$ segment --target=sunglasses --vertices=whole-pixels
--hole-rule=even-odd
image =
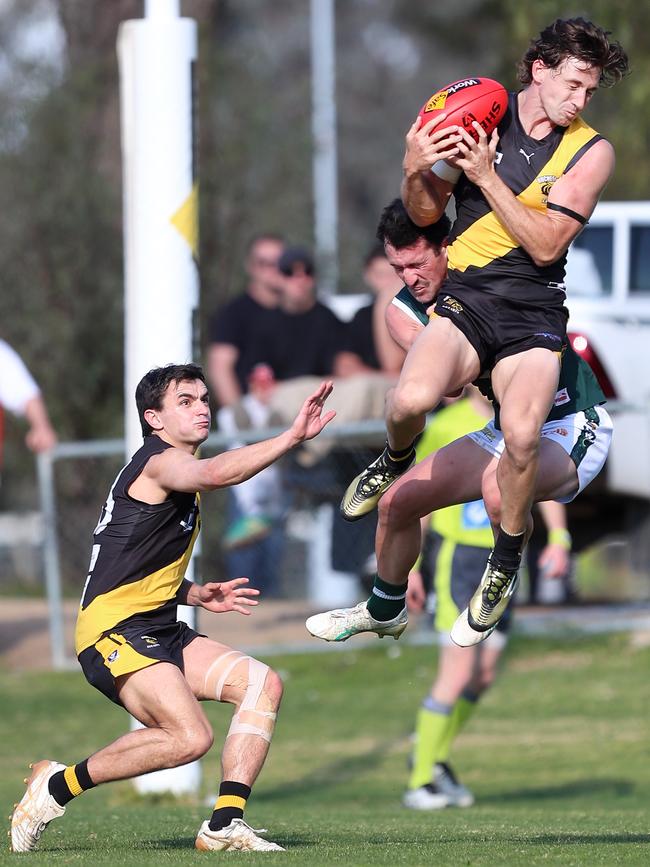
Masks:
[[[278,259],[267,258],[259,257],[253,257],[252,264],[258,267],[273,268],[277,268]]]

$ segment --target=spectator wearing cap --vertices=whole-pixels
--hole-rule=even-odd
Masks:
[[[283,278],[280,300],[280,309],[285,315],[280,318],[272,332],[267,333],[260,348],[278,381],[282,381],[304,376],[333,376],[336,370],[337,358],[344,346],[344,328],[342,323],[328,307],[317,300],[314,261],[311,252],[304,247],[290,246],[285,249],[278,262],[278,268]]]

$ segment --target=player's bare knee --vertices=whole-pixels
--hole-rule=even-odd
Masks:
[[[430,399],[426,388],[414,382],[396,386],[389,404],[389,413],[393,422],[397,423],[404,422],[422,415],[431,410]]]
[[[509,457],[518,469],[523,470],[539,454],[539,444],[540,428],[534,420],[519,420],[514,424],[502,425],[505,447]]]
[[[496,472],[483,480],[482,487],[482,496],[486,510],[492,525],[500,525],[501,515],[501,495],[496,476]]]
[[[175,764],[180,765],[199,759],[207,753],[212,746],[214,739],[212,730],[207,723],[197,721],[196,724],[190,724],[176,730],[174,737]]]
[[[378,505],[378,522],[383,528],[393,530],[398,529],[414,518],[413,513],[412,498],[409,496],[408,491],[404,491],[402,486],[399,484],[390,488],[381,498]]]

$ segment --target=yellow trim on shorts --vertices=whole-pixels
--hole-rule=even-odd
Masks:
[[[132,673],[157,663],[159,660],[142,655],[130,645],[122,635],[112,632],[109,636],[105,637],[96,642],[94,646],[104,659],[104,664],[109,670],[113,678]],[[108,658],[114,653],[116,654],[111,662]]]
[[[78,616],[75,635],[75,651],[77,655],[97,641],[104,632],[134,615],[141,614],[160,608],[175,597],[185,576],[200,526],[198,521],[184,553],[176,560],[139,580],[122,584],[107,592],[101,593],[90,602],[86,608],[80,609]]]
[[[64,778],[69,790],[71,794],[75,797],[82,793],[83,789],[79,783],[74,766],[68,766],[64,771]]]
[[[449,538],[443,540],[436,558],[434,576],[434,585],[436,596],[436,609],[434,625],[436,631],[448,633],[451,629],[460,612],[453,599],[451,590],[452,570],[453,558],[457,543]]]
[[[214,810],[229,807],[238,808],[244,810],[246,805],[246,799],[242,797],[234,795],[220,795],[215,803]]]

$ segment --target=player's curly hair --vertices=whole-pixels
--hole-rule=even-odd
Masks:
[[[424,238],[427,242],[436,247],[440,247],[450,231],[451,223],[445,213],[436,223],[423,227],[418,226],[411,220],[401,199],[396,197],[382,212],[376,234],[377,239],[383,244],[387,242],[397,249],[408,247],[417,243],[420,238]]]
[[[153,430],[143,416],[147,409],[161,410],[164,396],[170,383],[199,380],[206,384],[205,376],[201,367],[192,363],[182,365],[172,364],[150,370],[138,383],[135,394],[136,404],[142,429],[143,437],[151,435]]]
[[[626,53],[618,42],[609,40],[610,32],[587,20],[578,17],[570,19],[557,19],[543,30],[537,38],[533,40],[524,56],[518,65],[518,77],[521,84],[528,85],[532,80],[532,63],[539,58],[548,68],[556,68],[570,56],[601,69],[599,84],[603,86],[612,86],[622,79],[629,71],[629,61]]]

